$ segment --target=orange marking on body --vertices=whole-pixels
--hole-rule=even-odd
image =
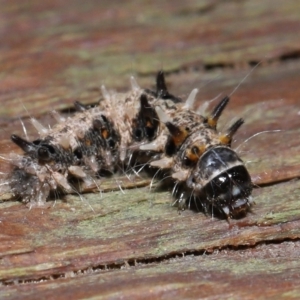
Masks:
[[[109,137],[109,133],[107,129],[105,128],[101,130],[101,134],[104,139],[107,139]]]
[[[216,119],[209,117],[207,120],[208,125],[213,128],[216,128],[217,123],[217,119]]]
[[[206,148],[204,145],[193,145],[191,149],[187,149],[186,153],[186,157],[194,163],[198,163],[197,162],[202,154],[205,152]]]
[[[221,144],[228,145],[229,145],[231,141],[231,137],[227,135],[221,135],[219,138],[219,139],[221,143]]]
[[[177,134],[173,135],[172,134],[172,139],[173,141],[176,146],[177,147],[181,145],[184,141],[188,135],[188,132],[185,130],[179,130]]]

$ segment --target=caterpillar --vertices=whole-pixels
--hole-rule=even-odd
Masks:
[[[0,192],[11,191],[15,197],[32,206],[44,205],[52,193],[58,191],[69,193],[73,192],[78,182],[87,187],[97,178],[104,180],[106,175],[113,174],[121,168],[142,164],[163,171],[164,175],[170,177],[174,186],[173,193],[178,209],[182,210],[194,203],[205,213],[215,211],[227,219],[244,216],[250,208],[253,201],[251,196],[252,188],[251,178],[242,160],[231,147],[232,137],[243,123],[243,119],[239,119],[223,132],[217,131],[217,123],[230,98],[225,96],[207,117],[193,109],[198,89],[193,89],[186,101],[169,93],[165,80],[164,73],[159,71],[156,78],[156,90],[140,88],[135,79],[131,77],[131,90],[126,93],[110,92],[103,85],[101,89],[103,97],[96,106],[87,106],[75,101],[74,105],[77,112],[72,116],[64,117],[53,110],[52,114],[58,122],[51,128],[46,128],[32,117],[31,122],[39,134],[39,138],[33,141],[29,141],[15,134],[11,135],[11,140],[24,151],[23,155],[11,154],[7,159],[12,166],[12,170],[2,182]]]

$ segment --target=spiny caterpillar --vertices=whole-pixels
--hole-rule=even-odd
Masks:
[[[216,211],[227,218],[234,218],[246,214],[252,203],[252,183],[248,171],[239,156],[230,148],[233,135],[244,122],[240,118],[221,134],[216,129],[218,120],[229,101],[228,97],[223,98],[207,118],[192,110],[198,89],[193,90],[185,102],[168,92],[163,72],[159,71],[156,80],[156,91],[140,88],[133,77],[131,77],[132,90],[127,93],[108,92],[105,87],[101,87],[103,98],[97,106],[89,107],[75,101],[76,114],[66,118],[54,111],[53,115],[58,123],[51,129],[44,128],[37,120],[31,118],[32,123],[39,133],[39,138],[31,142],[16,135],[11,135],[11,140],[24,151],[24,155],[13,154],[8,159],[13,166],[12,172],[8,174],[1,186],[0,192],[10,191],[24,202],[33,205],[44,205],[51,192],[61,191],[67,193],[74,191],[78,182],[88,187],[100,176],[104,181],[103,174],[112,174],[122,167],[143,164],[162,170],[174,181],[173,194],[180,209],[185,209],[192,201],[206,213]]]

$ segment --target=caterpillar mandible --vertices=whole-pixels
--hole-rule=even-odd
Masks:
[[[156,91],[140,88],[135,79],[131,77],[131,90],[127,93],[119,93],[108,91],[103,85],[101,88],[103,97],[95,107],[89,107],[75,101],[76,114],[69,117],[63,117],[53,110],[52,114],[57,121],[56,125],[48,129],[32,118],[31,122],[39,133],[39,138],[31,142],[16,135],[11,135],[11,140],[24,151],[23,155],[12,154],[7,160],[13,165],[12,172],[8,174],[1,185],[1,192],[9,191],[24,202],[34,206],[44,205],[51,192],[58,191],[69,193],[76,190],[76,183],[80,182],[88,187],[97,178],[105,179],[105,174],[115,173],[122,166],[141,164],[147,164],[151,167],[162,170],[171,177],[174,183],[173,194],[179,209],[185,209],[192,200],[198,207],[198,203],[204,212],[217,211],[226,218],[235,218],[246,214],[253,201],[251,196],[252,188],[251,178],[243,162],[231,147],[232,137],[243,123],[243,119],[239,119],[223,132],[217,132],[217,121],[230,99],[225,96],[206,118],[193,109],[198,89],[194,89],[186,101],[169,93],[165,81],[164,74],[161,70],[156,76]]]

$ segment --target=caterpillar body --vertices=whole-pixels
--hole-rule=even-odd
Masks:
[[[98,176],[105,181],[105,174],[112,174],[122,167],[140,164],[145,164],[163,171],[174,180],[174,193],[179,209],[185,209],[192,201],[205,212],[216,211],[226,218],[235,218],[246,214],[252,203],[252,184],[250,176],[243,162],[230,146],[233,135],[243,123],[242,119],[238,120],[222,133],[217,131],[217,121],[229,101],[228,97],[223,98],[207,118],[193,110],[197,89],[193,90],[185,102],[168,92],[163,72],[157,74],[155,91],[140,88],[133,77],[131,77],[131,90],[127,93],[108,92],[105,87],[101,87],[103,97],[97,106],[91,107],[75,102],[76,114],[66,118],[53,111],[57,124],[51,128],[45,128],[36,120],[32,118],[31,121],[39,133],[39,138],[31,142],[16,135],[11,135],[11,140],[24,151],[23,155],[12,154],[7,160],[13,165],[13,169],[6,177],[1,185],[1,192],[10,191],[18,198],[32,206],[44,205],[51,192],[60,191],[69,193],[76,189],[76,181],[88,187]]]

